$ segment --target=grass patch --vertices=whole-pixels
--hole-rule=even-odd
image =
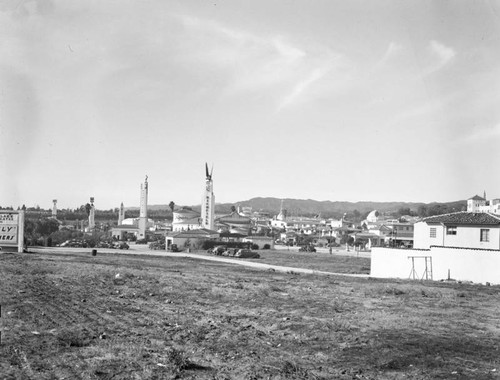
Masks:
[[[500,287],[466,284],[354,278],[283,273],[249,269],[243,267],[166,257],[133,257],[102,254],[96,257],[30,254],[26,255],[6,255],[0,259],[0,277],[2,281],[2,344],[0,348],[0,370],[11,378],[154,379],[349,379],[358,378],[381,379],[435,379],[462,378],[485,379],[495,378],[500,367],[500,329],[497,306],[500,302]],[[356,269],[360,263],[353,260],[347,271]],[[115,279],[119,272],[122,281],[116,284]],[[347,265],[349,261],[341,259],[342,265]]]

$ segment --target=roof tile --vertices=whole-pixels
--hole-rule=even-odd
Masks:
[[[445,214],[425,218],[423,221],[430,224],[441,223],[445,224],[468,225],[500,225],[500,217],[489,213],[460,212],[455,213]]]

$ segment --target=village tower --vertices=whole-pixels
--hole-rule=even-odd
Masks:
[[[205,186],[201,205],[202,224],[202,228],[206,228],[211,230],[215,230],[215,222],[214,224],[215,216],[215,197],[213,191],[213,179],[212,181],[213,166],[210,172],[206,163],[206,173]]]
[[[118,226],[122,225],[125,218],[125,212],[123,202],[122,202],[120,206],[118,218]]]
[[[141,186],[140,207],[139,224],[138,239],[146,239],[146,233],[148,218],[147,210],[148,194],[148,178],[147,175],[144,182]]]
[[[91,231],[95,228],[95,214],[94,197],[90,197],[90,202],[89,219],[89,223],[88,230]]]
[[[55,199],[53,200],[52,217],[53,219],[57,219],[57,199]]]

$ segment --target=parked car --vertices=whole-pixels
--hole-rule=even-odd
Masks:
[[[149,244],[149,248],[153,250],[165,250],[165,242],[159,241],[154,241],[156,242],[152,242]]]
[[[168,247],[168,251],[173,252],[178,252],[180,251],[177,245],[178,244],[171,244],[169,248]]]
[[[239,249],[234,255],[234,257],[243,258],[260,258],[260,255],[256,252],[246,249]]]
[[[61,246],[59,247],[64,247],[69,246],[69,245],[71,242],[71,240],[67,240],[65,241],[59,245]]]
[[[221,255],[227,250],[226,246],[215,246],[210,253],[216,255],[220,256]]]
[[[299,248],[299,252],[316,252],[316,250],[314,246],[310,245],[307,245],[303,246]]]

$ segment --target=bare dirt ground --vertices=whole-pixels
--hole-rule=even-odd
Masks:
[[[124,255],[101,252],[95,257],[86,252],[47,253],[32,254],[0,254],[0,293],[1,313],[0,378],[13,379],[363,379],[497,379],[500,371],[500,288],[469,284],[399,281],[291,273],[247,268],[224,263],[180,257]],[[346,273],[366,270],[367,258],[332,256],[327,266]],[[322,256],[287,256],[291,266],[300,267],[302,261],[313,261]],[[262,260],[280,260],[265,253]]]

